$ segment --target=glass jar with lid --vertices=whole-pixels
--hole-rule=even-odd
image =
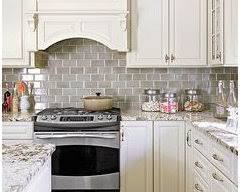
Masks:
[[[145,95],[144,102],[142,104],[141,108],[143,111],[147,111],[152,112],[160,111],[160,90],[158,89],[147,89],[145,90],[144,91],[144,97]]]
[[[163,95],[162,101],[160,106],[161,110],[161,112],[166,113],[176,113],[178,110],[178,102],[177,95],[178,94],[169,92],[167,93],[163,93],[162,97]]]
[[[202,101],[202,97],[201,92],[199,89],[186,89],[185,91],[184,108],[185,111],[194,112],[199,112],[204,110],[204,105]]]

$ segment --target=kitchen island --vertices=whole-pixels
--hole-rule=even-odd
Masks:
[[[55,149],[55,146],[51,144],[44,144],[46,145],[38,144],[16,144],[12,145],[8,144],[3,144],[2,147],[3,183],[3,189],[2,187],[3,192],[29,192],[33,191],[35,192],[41,191],[51,192],[51,156]]]

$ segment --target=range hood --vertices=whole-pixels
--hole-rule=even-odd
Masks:
[[[128,39],[129,26],[128,21],[128,0],[71,0],[37,0],[37,11],[33,11],[37,19],[37,50],[44,50],[55,43],[66,39],[75,38],[88,38],[99,42],[109,47],[110,49],[125,52],[129,50],[128,42],[130,42]]]

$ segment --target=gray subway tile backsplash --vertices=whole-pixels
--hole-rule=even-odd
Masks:
[[[36,97],[36,108],[41,109],[47,107],[83,107],[82,97],[89,95],[93,95],[97,92],[102,92],[103,95],[111,95],[117,98],[115,106],[126,108],[130,108],[139,107],[141,102],[144,89],[149,88],[157,88],[163,91],[170,91],[184,92],[180,90],[188,88],[198,88],[202,89],[204,101],[210,103],[215,101],[216,89],[218,80],[238,80],[237,67],[221,68],[156,68],[136,69],[126,68],[126,53],[114,51],[103,45],[95,41],[87,39],[69,39],[57,43],[48,48],[49,58],[48,67],[44,69],[3,69],[3,88],[6,88],[4,83],[9,82],[9,84],[21,79],[30,82],[34,82]]]

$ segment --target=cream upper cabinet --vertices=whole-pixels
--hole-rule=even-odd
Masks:
[[[208,3],[208,62],[210,66],[237,66],[238,58],[238,37],[237,33],[238,23],[238,0],[209,0]]]
[[[207,0],[180,0],[182,1],[174,0],[169,1],[167,0],[131,0],[131,49],[129,53],[127,53],[127,67],[137,68],[152,67],[172,67],[183,66],[190,67],[207,65],[207,18]]]
[[[168,66],[168,30],[169,23],[168,21],[169,17],[168,12],[168,0],[132,0],[131,3],[131,48],[129,53],[127,53],[127,67],[153,67]]]
[[[169,54],[170,58],[170,62],[169,65],[172,66],[190,66],[188,67],[197,66],[207,66],[207,0],[170,0],[170,40],[169,38],[170,46]]]
[[[185,187],[185,125],[184,121],[155,121],[154,124],[154,184],[154,192],[186,192]]]
[[[121,192],[153,192],[153,133],[153,129],[152,122],[148,121],[122,121],[121,124],[121,146],[120,153],[121,161],[120,159],[121,187],[120,185]]]
[[[33,62],[32,62],[34,55],[32,51],[36,51],[36,34],[37,30],[36,26],[37,22],[36,18],[34,14],[29,14],[27,13],[36,9],[36,2],[33,0],[3,0],[3,38],[2,36],[3,42],[2,54],[3,60],[3,67],[22,67],[31,66]]]

